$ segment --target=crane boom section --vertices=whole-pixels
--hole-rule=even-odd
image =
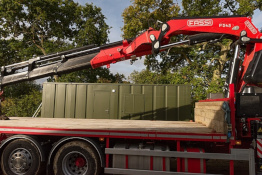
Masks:
[[[237,42],[237,44],[246,45],[246,54],[242,66],[241,74],[238,74],[237,82],[240,84],[235,87],[239,90],[247,83],[252,84],[257,84],[262,83],[262,79],[257,81],[251,70],[249,72],[251,62],[253,66],[259,62],[260,58],[260,54],[258,54],[262,49],[262,35],[254,25],[249,17],[202,17],[198,18],[174,18],[161,25],[160,30],[157,30],[150,28],[135,38],[108,44],[99,47],[93,46],[86,46],[82,48],[70,50],[55,54],[34,58],[28,61],[1,67],[1,86],[5,86],[13,83],[36,79],[57,74],[63,74],[91,67],[94,68],[100,67],[105,65],[110,66],[110,64],[146,55],[156,54],[166,49],[178,44],[195,44],[203,42],[218,41],[223,38],[230,38]],[[189,35],[188,40],[177,42],[179,43],[169,43],[172,37],[180,34]],[[254,64],[252,61],[254,57],[259,57],[258,61]],[[18,69],[23,69],[27,67],[26,71],[19,72]],[[247,71],[250,75],[246,75]],[[239,69],[237,67],[233,69]]]

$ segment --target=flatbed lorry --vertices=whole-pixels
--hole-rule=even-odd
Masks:
[[[211,143],[216,142],[220,142],[224,143],[227,142],[227,138],[225,134],[221,133],[216,133],[206,126],[202,124],[194,122],[172,121],[152,121],[130,120],[95,119],[77,119],[55,118],[10,117],[10,120],[1,121],[0,132],[3,134],[16,134],[13,136],[6,139],[6,144],[19,138],[27,140],[29,136],[37,139],[33,141],[37,145],[46,139],[37,140],[38,136],[47,138],[46,142],[53,137],[61,137],[54,143],[60,143],[52,147],[51,153],[48,157],[43,150],[43,152],[39,154],[50,166],[59,147],[69,142],[81,141],[96,145],[99,144],[104,144],[105,148],[110,150],[110,142],[111,138],[114,146],[115,141],[120,142],[124,140],[127,145],[137,143],[137,148],[141,144],[148,142],[154,142],[166,145],[166,142],[176,142],[176,144],[184,141],[209,142]],[[100,151],[97,151],[101,154],[96,159],[101,159],[102,162],[107,164],[107,168],[112,162],[112,160],[105,161],[105,152],[99,147]],[[106,172],[115,173],[121,169],[106,169]],[[136,174],[136,172],[131,172],[123,174]],[[166,153],[161,150],[156,150],[160,152]],[[68,170],[69,174],[73,173]],[[153,145],[153,143],[149,143],[149,145]],[[141,153],[137,153],[139,157]],[[77,148],[76,151],[81,148]],[[141,152],[144,149],[140,149]]]
[[[47,76],[66,73],[90,67],[94,68],[129,59],[150,54],[156,54],[174,46],[184,44],[195,44],[205,42],[217,42],[224,38],[231,38],[234,42],[235,53],[234,57],[230,62],[225,98],[219,99],[210,99],[196,103],[195,116],[195,122],[171,121],[115,120],[93,119],[28,118],[10,117],[10,120],[0,120],[0,134],[1,167],[3,174],[12,175],[26,175],[46,173],[55,175],[62,174],[68,175],[83,174],[152,174],[206,174],[206,161],[210,159],[229,160],[229,174],[234,175],[234,161],[249,161],[249,175],[259,174],[262,169],[262,139],[261,108],[262,104],[261,95],[252,91],[254,86],[261,86],[262,46],[262,35],[252,23],[250,17],[233,17],[180,18],[179,17],[162,24],[160,31],[151,28],[134,39],[117,42],[98,47],[94,46],[88,46],[53,54],[37,57],[23,62],[1,67],[1,87],[11,84],[41,78]],[[173,43],[169,43],[171,37],[180,34],[190,35],[188,40]],[[247,50],[244,60],[239,59],[240,46]],[[174,169],[170,168],[170,164]]]

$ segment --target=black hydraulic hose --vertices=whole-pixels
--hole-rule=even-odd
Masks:
[[[35,62],[44,60],[45,61],[55,60],[60,59],[61,56],[64,55],[73,53],[78,52],[85,50],[88,50],[93,48],[97,45],[88,45],[86,46],[80,47],[72,49],[65,51],[54,53],[53,53],[46,55],[41,56],[34,58],[32,58],[36,60]],[[4,66],[6,70],[7,69],[12,69],[10,70],[14,71],[25,68],[26,67],[30,64],[30,60],[26,61],[24,61],[19,63],[15,63],[10,65]]]
[[[42,56],[40,56],[40,60],[47,59],[52,57],[59,56],[72,53],[75,52],[81,51],[89,49],[96,47],[96,45],[88,45],[86,46],[80,47],[64,51],[59,52],[46,55]]]

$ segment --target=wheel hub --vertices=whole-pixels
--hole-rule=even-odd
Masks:
[[[82,166],[83,168],[86,163],[85,159],[82,157],[78,157],[77,159],[76,157],[75,165],[80,168],[81,168]]]
[[[87,158],[81,153],[77,151],[73,151],[73,152],[68,153],[64,158],[62,162],[62,167],[63,171],[65,174],[76,175],[85,175],[88,170],[88,165]]]
[[[18,174],[23,174],[27,172],[30,167],[32,163],[32,157],[29,151],[23,148],[19,148],[15,150],[10,154],[10,156],[8,162],[10,168],[13,173]]]

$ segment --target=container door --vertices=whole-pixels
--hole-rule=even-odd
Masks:
[[[110,117],[110,100],[111,92],[107,91],[96,91],[94,94],[94,109],[93,118],[98,119],[109,119]]]

